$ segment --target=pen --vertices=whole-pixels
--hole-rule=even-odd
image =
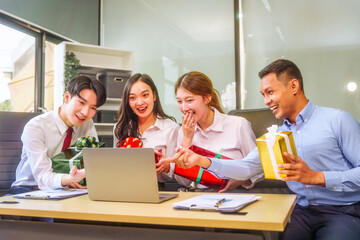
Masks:
[[[225,201],[227,199],[223,198],[221,199],[217,202],[216,203],[214,207],[218,207],[222,205]]]
[[[16,201],[4,201],[0,202],[0,204],[17,204],[20,202]]]
[[[247,215],[248,212],[232,212],[220,211],[221,214],[226,214],[241,215]]]
[[[50,199],[51,196],[38,196],[26,195],[25,194],[24,199],[33,199],[46,200]]]

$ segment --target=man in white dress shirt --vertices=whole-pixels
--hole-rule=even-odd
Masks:
[[[40,115],[30,120],[25,126],[21,138],[23,145],[21,160],[16,170],[16,180],[12,185],[8,194],[15,194],[22,193],[39,189],[55,189],[67,186],[75,188],[85,188],[77,183],[85,177],[85,169],[79,170],[75,165],[68,174],[62,174],[53,172],[51,158],[58,154],[76,141],[79,137],[90,136],[97,137],[95,128],[92,119],[96,112],[97,108],[104,104],[106,100],[106,90],[102,83],[86,76],[80,76],[73,79],[69,82],[67,90],[64,94],[64,102],[62,106],[52,111]]]

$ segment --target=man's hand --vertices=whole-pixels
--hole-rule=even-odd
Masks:
[[[73,183],[75,184],[71,184],[67,187],[71,188],[82,189],[87,189],[87,187],[85,186],[83,186],[78,183]]]
[[[65,174],[62,178],[61,182],[62,186],[67,186],[75,188],[87,188],[77,183],[80,181],[84,178],[85,178],[85,169],[77,170],[79,169],[75,166],[73,166],[69,173],[70,174]]]
[[[184,117],[183,115],[182,118],[182,124],[183,138],[182,143],[181,145],[185,148],[187,148],[191,146],[192,145],[192,141],[195,133],[196,120],[195,120],[193,115],[191,112],[187,112]]]
[[[164,159],[159,162],[164,161],[169,163],[173,162],[177,164],[180,167],[185,169],[190,168],[196,165],[207,169],[211,164],[211,161],[207,158],[197,154],[190,150],[185,148],[180,148],[176,149],[176,154],[173,158],[165,159]]]
[[[325,187],[325,181],[324,174],[321,172],[314,171],[310,169],[306,162],[299,157],[297,157],[286,152],[283,154],[289,161],[290,159],[290,163],[280,164],[278,166],[279,170],[278,171],[279,174],[285,174],[288,176],[284,178],[282,178],[282,181],[296,181],[303,184],[316,185],[322,186]],[[284,169],[282,170],[279,169]]]

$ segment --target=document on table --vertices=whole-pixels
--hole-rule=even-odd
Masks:
[[[41,190],[24,193],[15,195],[14,194],[14,198],[27,199],[52,200],[58,200],[62,199],[69,198],[81,195],[84,195],[88,193],[88,189],[79,189],[67,188],[65,189],[45,190]]]
[[[234,194],[230,195],[222,194],[204,194],[199,196],[184,200],[173,204],[175,209],[190,210],[210,211],[229,212],[236,212],[261,198],[260,196],[239,194],[239,195]]]

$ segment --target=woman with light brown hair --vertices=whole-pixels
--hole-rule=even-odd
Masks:
[[[255,141],[255,136],[252,130],[251,125],[245,118],[235,116],[225,115],[220,105],[218,90],[214,89],[211,80],[204,74],[200,72],[192,71],[181,76],[177,81],[175,85],[175,92],[179,110],[185,115],[182,118],[182,126],[178,134],[177,146],[189,149],[193,145],[224,156],[233,159],[240,159],[244,157],[256,146]],[[248,186],[252,183],[249,181],[235,181],[231,180],[227,184],[222,190],[223,191],[241,186]],[[189,186],[192,181],[183,177],[175,175],[175,177],[179,183],[185,186]],[[195,187],[203,190],[208,188],[196,182]]]

